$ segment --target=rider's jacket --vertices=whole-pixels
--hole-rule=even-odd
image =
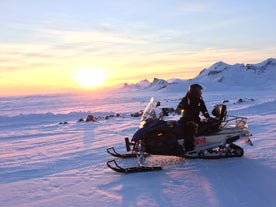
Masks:
[[[210,116],[206,107],[205,103],[201,97],[200,98],[191,96],[192,95],[188,92],[185,97],[184,96],[178,105],[177,108],[184,110],[183,116],[182,116],[180,120],[184,122],[191,121],[192,121],[198,124],[200,123],[200,116],[199,118],[200,111],[204,116],[205,118],[209,118]]]

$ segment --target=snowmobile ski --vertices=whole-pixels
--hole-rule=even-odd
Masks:
[[[108,148],[107,149],[107,153],[108,153],[113,156],[119,158],[131,158],[136,157],[136,153],[130,153],[122,154],[117,152],[114,147],[110,147]]]
[[[142,172],[157,171],[162,170],[162,167],[157,166],[151,167],[146,166],[132,167],[124,168],[118,165],[118,164],[115,159],[108,161],[107,164],[108,167],[113,170],[120,173],[133,173]]]
[[[243,149],[240,147],[232,143],[227,147],[220,146],[218,149],[215,149],[203,150],[186,152],[182,157],[188,159],[221,159],[225,158],[242,157],[244,153]],[[111,169],[117,172],[122,173],[146,172],[162,170],[163,168],[160,166],[146,166],[130,167],[126,168],[122,167],[117,163],[115,159],[114,159],[107,162],[107,166]],[[136,157],[136,154],[121,154],[117,153],[113,147],[111,148],[114,152],[111,154],[115,154],[115,157],[121,158],[125,158]]]

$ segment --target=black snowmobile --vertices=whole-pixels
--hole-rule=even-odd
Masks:
[[[118,158],[124,158],[137,157],[137,166],[124,168],[122,167],[113,159],[107,162],[108,167],[117,172],[125,173],[136,172],[143,172],[148,171],[161,170],[162,166],[145,166],[145,158],[150,155],[168,155],[177,156],[190,159],[193,158],[210,159],[214,159],[234,157],[242,157],[244,153],[243,149],[234,143],[235,141],[240,140],[252,146],[253,145],[249,137],[252,134],[247,129],[247,118],[227,115],[226,105],[221,104],[216,106],[212,111],[213,117],[204,122],[203,129],[200,130],[195,140],[195,150],[187,152],[184,146],[185,138],[185,127],[183,123],[175,120],[164,121],[163,118],[166,114],[163,109],[157,118],[156,110],[159,105],[160,107],[160,102],[155,103],[152,97],[143,113],[140,126],[133,136],[131,142],[125,137],[125,141],[127,152],[131,151],[131,153],[123,154],[118,153],[113,147],[108,148],[107,152],[111,155]]]

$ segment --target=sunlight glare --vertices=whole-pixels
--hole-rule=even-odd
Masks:
[[[105,74],[103,70],[98,68],[82,68],[77,71],[75,76],[76,80],[77,83],[81,86],[87,88],[97,87],[102,86],[106,77]]]

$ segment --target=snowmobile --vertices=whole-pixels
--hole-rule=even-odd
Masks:
[[[253,134],[247,130],[247,117],[232,116],[228,115],[226,105],[220,104],[215,106],[212,112],[213,117],[203,121],[203,130],[200,129],[195,139],[195,148],[191,151],[187,151],[184,146],[186,133],[185,132],[185,124],[176,120],[163,120],[167,113],[162,109],[158,117],[156,112],[161,103],[159,102],[155,103],[154,98],[151,98],[142,115],[139,129],[134,134],[130,142],[127,136],[125,140],[126,149],[129,153],[123,154],[117,152],[114,147],[109,147],[106,152],[117,158],[126,158],[137,157],[137,166],[125,168],[119,165],[115,159],[109,160],[106,165],[113,170],[122,173],[141,172],[161,170],[162,166],[151,166],[145,165],[145,158],[151,155],[168,155],[182,157],[188,159],[193,159],[197,158],[206,159],[214,159],[236,157],[242,157],[244,153],[244,149],[233,143],[239,140],[252,146],[253,144],[249,137]]]

